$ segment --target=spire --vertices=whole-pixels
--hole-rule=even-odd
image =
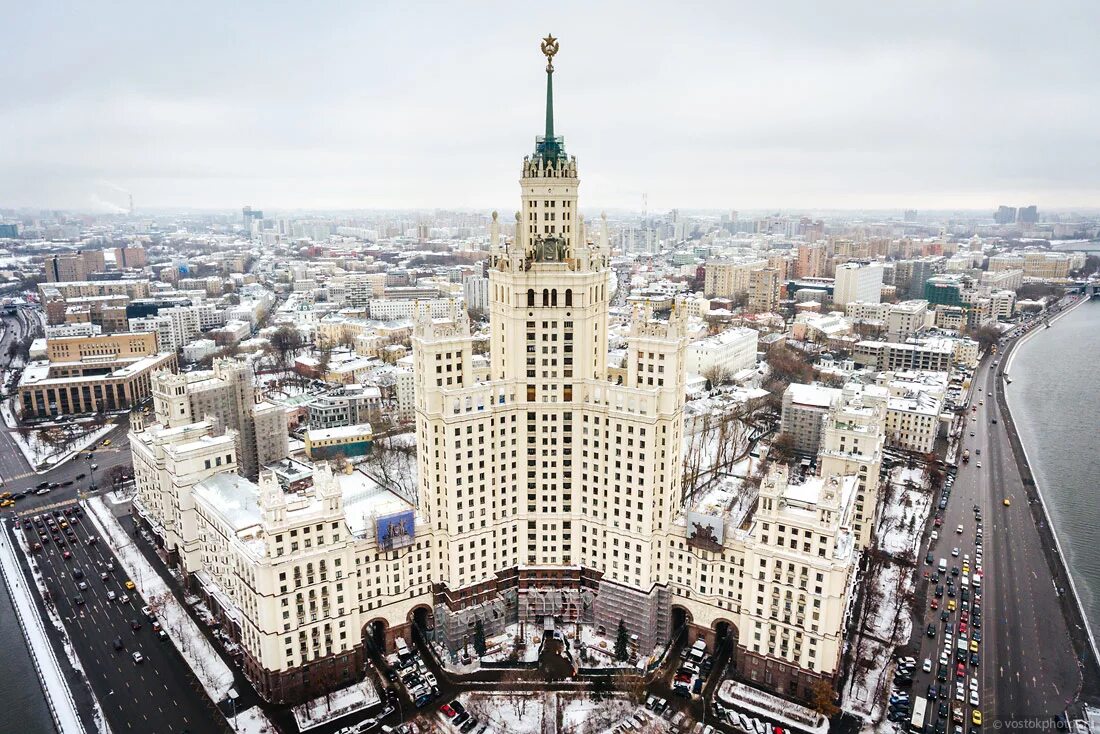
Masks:
[[[553,100],[553,57],[557,54],[559,47],[558,41],[551,33],[541,41],[541,50],[547,59],[546,72],[547,76],[546,91],[545,126],[544,135],[536,140],[536,154],[548,159],[557,158],[564,155],[563,140],[555,136],[554,127]]]
[[[553,93],[553,57],[558,49],[557,40],[550,34],[542,42],[541,48],[547,59],[546,71],[547,75],[545,121],[545,139],[549,141],[554,139]]]

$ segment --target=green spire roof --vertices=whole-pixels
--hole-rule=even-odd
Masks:
[[[546,75],[547,73],[546,91],[545,130],[544,135],[536,138],[536,155],[548,159],[565,158],[564,138],[555,136],[554,129],[553,96],[553,75],[554,69],[552,61],[558,50],[559,46],[557,39],[550,34],[546,38],[542,39],[541,50],[547,58]]]

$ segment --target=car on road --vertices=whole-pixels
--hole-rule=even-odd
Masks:
[[[125,581],[124,585],[127,590],[133,590],[135,589],[135,585],[133,581],[129,579]]]
[[[65,560],[68,560],[72,558],[72,553],[66,550],[62,555]]]
[[[975,432],[971,431],[969,434],[970,437],[975,437]]]
[[[982,712],[978,709],[973,709],[971,717],[972,724],[976,726],[981,726],[983,717]]]
[[[931,658],[925,658],[922,665],[922,671],[927,673],[931,672],[932,668],[932,662]]]
[[[956,531],[954,531],[958,534],[962,534],[964,531],[964,525],[960,524],[956,526]]]
[[[1003,505],[1007,507],[1011,505],[1011,500],[1008,498],[1004,498],[1003,501]]]
[[[75,476],[75,480],[79,480],[84,479],[86,475],[84,473],[80,473]]]
[[[936,628],[934,624],[929,624],[926,629],[926,633],[928,637],[933,638],[936,636]]]
[[[73,603],[76,605],[82,605],[86,602],[82,594],[76,594],[73,598]]]
[[[952,557],[958,557],[960,554],[960,549],[957,547],[953,547],[952,551],[951,552]]]
[[[124,648],[124,644],[121,637],[116,637],[113,641],[113,646],[116,651],[120,651]]]
[[[117,596],[115,591],[111,590],[108,590],[107,595],[108,600],[111,601],[115,601]]]
[[[136,619],[132,619],[130,623],[131,629],[134,631],[140,630],[142,626],[140,621]]]
[[[135,664],[141,664],[144,660],[144,658],[140,651],[135,651],[132,653],[132,657]]]
[[[42,488],[35,491],[35,495],[42,496],[50,493],[51,490],[47,487],[46,488]]]
[[[980,461],[978,462],[976,462],[976,468],[981,469],[982,467],[982,465]]]

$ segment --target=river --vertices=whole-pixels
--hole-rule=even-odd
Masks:
[[[0,717],[0,734],[44,734],[55,731],[47,708],[39,679],[33,665],[18,621],[16,617],[6,585],[0,580],[0,647],[3,673],[0,677],[0,698],[9,714]]]
[[[1094,634],[1100,630],[1100,502],[1096,501],[1099,482],[1094,462],[1100,454],[1100,391],[1096,382],[1097,367],[1100,363],[1100,300],[1094,299],[1056,320],[1050,329],[1043,329],[1017,348],[1008,369],[1013,383],[1007,388],[1008,403],[1065,556],[1071,576],[1080,595],[1088,625]]]

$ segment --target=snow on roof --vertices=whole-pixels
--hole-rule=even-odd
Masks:
[[[258,502],[259,487],[251,481],[233,472],[224,472],[210,477],[195,485],[193,492],[196,496],[203,499],[220,513],[223,518],[236,532],[259,524],[261,520],[261,512]]]
[[[842,391],[838,389],[816,384],[793,383],[788,386],[792,402],[801,406],[809,406],[823,408],[828,408],[840,395]]]
[[[312,441],[347,438],[355,438],[372,435],[372,426],[368,423],[367,423],[323,429],[312,430],[305,432],[311,442]]]
[[[414,509],[412,505],[395,493],[382,486],[369,476],[357,470],[351,474],[337,474],[336,478],[342,491],[346,522],[350,532],[359,537],[372,537],[375,531],[375,518]]]

